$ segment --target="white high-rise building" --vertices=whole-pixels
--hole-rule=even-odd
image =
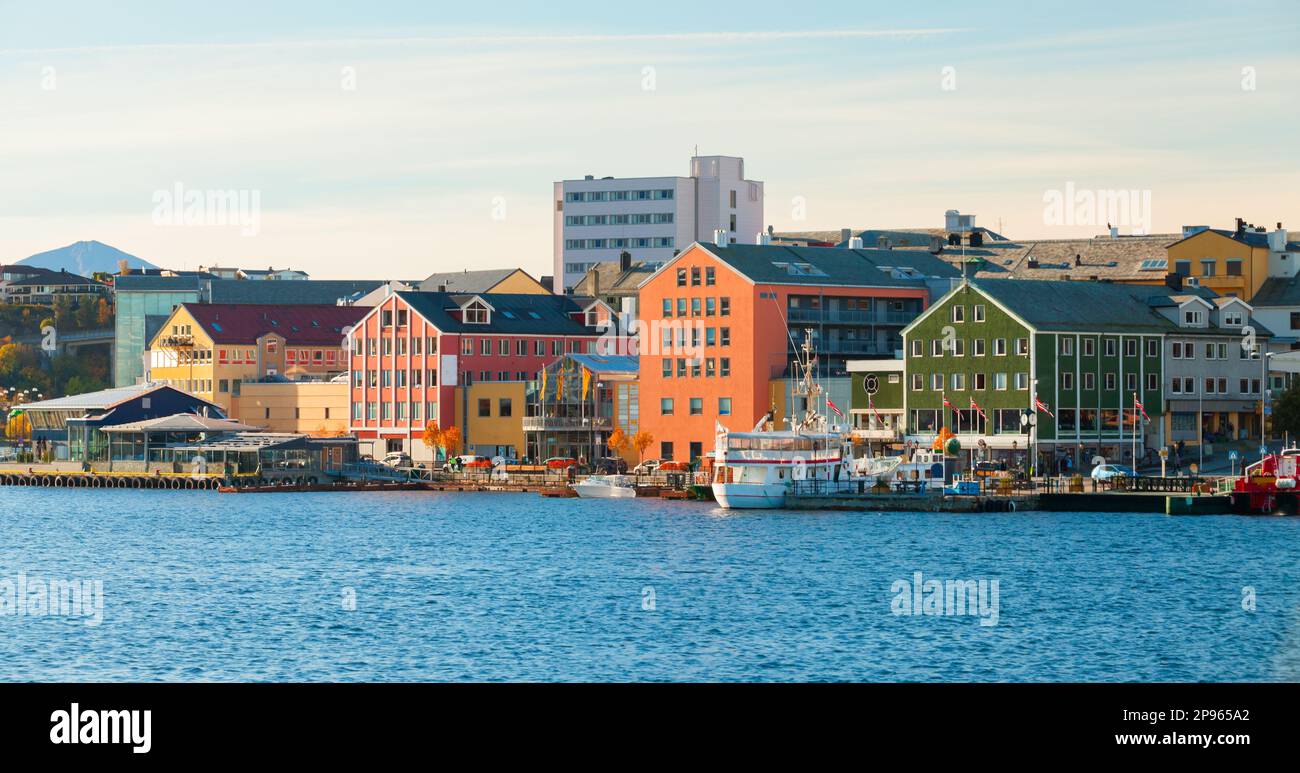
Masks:
[[[725,230],[730,242],[753,243],[764,226],[764,183],[745,179],[743,158],[727,156],[698,156],[691,158],[689,177],[597,178],[593,176],[554,183],[554,237],[553,254],[556,291],[567,291],[596,263],[617,261],[621,252],[629,251],[634,261],[664,262],[694,241],[714,241],[716,230]]]

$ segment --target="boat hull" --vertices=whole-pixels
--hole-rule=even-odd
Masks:
[[[716,500],[723,509],[778,509],[784,507],[786,495],[786,485],[782,483],[714,483],[712,489]]]
[[[630,487],[616,486],[588,485],[580,483],[574,485],[573,488],[580,498],[632,498],[636,496],[636,490]]]

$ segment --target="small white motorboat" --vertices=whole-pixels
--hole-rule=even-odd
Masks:
[[[573,488],[581,498],[630,498],[636,496],[635,485],[635,479],[630,476],[622,475],[592,475],[582,482],[574,484]]]

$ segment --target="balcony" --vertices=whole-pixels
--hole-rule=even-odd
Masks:
[[[921,312],[875,311],[867,311],[824,309],[798,309],[788,309],[788,318],[790,322],[807,322],[837,324],[878,325],[893,325],[904,326],[912,321]]]
[[[527,416],[522,419],[523,428],[524,432],[549,431],[576,431],[599,430],[612,430],[614,425],[611,417],[549,417]]]

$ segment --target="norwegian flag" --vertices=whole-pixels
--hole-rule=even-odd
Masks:
[[[1136,409],[1140,412],[1144,420],[1149,422],[1150,418],[1145,411],[1142,403],[1138,400],[1137,393],[1134,393],[1134,405]]]
[[[970,400],[970,408],[978,413],[978,415],[986,421],[988,421],[988,417],[972,397]]]
[[[954,416],[959,418],[959,414],[957,410],[950,402],[945,396],[943,399],[943,406],[949,409],[953,412]]]
[[[840,409],[836,405],[829,397],[826,398],[827,406],[838,416],[842,419],[844,415]]]
[[[1054,415],[1046,404],[1041,401],[1042,400],[1035,395],[1035,409],[1045,413],[1050,417],[1054,418]]]
[[[944,407],[946,407],[950,409],[953,407],[950,402],[945,396],[943,399],[942,403]]]
[[[874,404],[873,398],[868,394],[869,411],[870,409],[874,415],[881,424],[885,424],[884,417],[875,409]]]

